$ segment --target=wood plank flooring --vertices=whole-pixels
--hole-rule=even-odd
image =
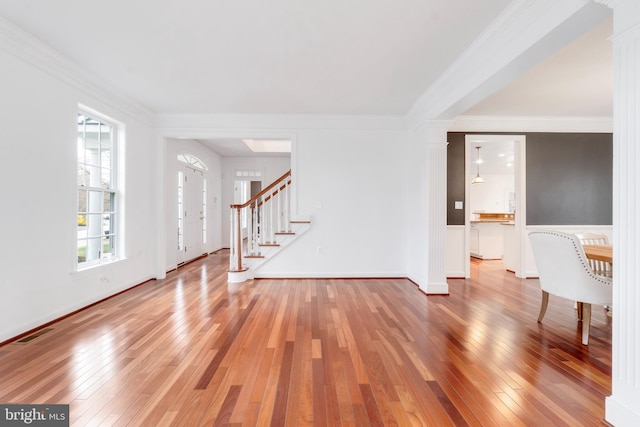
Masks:
[[[50,331],[24,344],[10,343],[0,347],[0,403],[70,403],[71,425],[156,426],[319,426],[332,425],[355,426],[602,426],[605,397],[611,393],[611,322],[602,309],[594,306],[590,345],[584,347],[572,302],[552,297],[543,324],[536,323],[541,295],[537,279],[521,280],[504,270],[500,261],[473,261],[472,280],[449,280],[450,296],[426,296],[405,279],[258,280],[240,284],[226,283],[227,256],[223,253],[210,255],[168,274],[166,279],[145,284],[49,326]]]

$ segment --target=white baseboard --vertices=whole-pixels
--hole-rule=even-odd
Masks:
[[[640,413],[637,412],[638,408],[632,408],[625,405],[620,402],[612,396],[608,396],[605,401],[605,420],[612,425],[619,427],[625,427],[640,426]]]

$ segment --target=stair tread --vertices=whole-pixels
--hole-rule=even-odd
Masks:
[[[280,244],[276,243],[260,243],[259,246],[280,246]]]
[[[297,234],[294,232],[282,231],[280,232],[276,232],[273,234],[280,235],[293,235]]]

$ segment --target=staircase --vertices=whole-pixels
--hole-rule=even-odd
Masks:
[[[231,205],[230,229],[230,263],[228,273],[228,282],[242,282],[253,278],[256,270],[262,265],[275,256],[307,230],[310,226],[310,220],[291,220],[291,199],[290,195],[291,177],[290,170],[248,201],[242,204]]]

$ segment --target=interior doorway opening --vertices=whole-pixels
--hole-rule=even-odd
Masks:
[[[526,140],[524,135],[485,135],[467,134],[465,138],[465,198],[467,202],[465,208],[465,277],[471,278],[471,258],[478,260],[501,260],[506,270],[511,271],[518,277],[523,277],[523,247],[526,243],[526,221],[525,144]],[[471,183],[477,180],[478,174],[481,178],[479,183]]]

